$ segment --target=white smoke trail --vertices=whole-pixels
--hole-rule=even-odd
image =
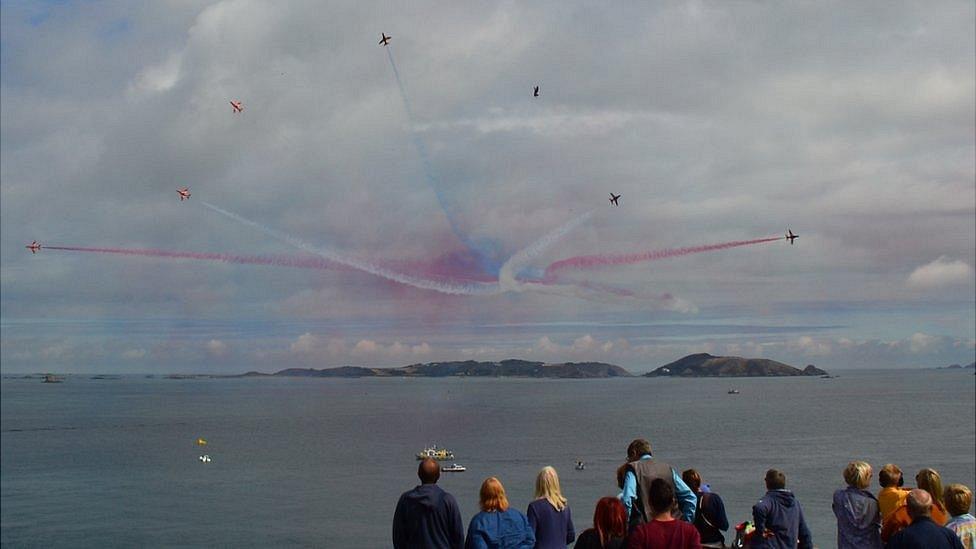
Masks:
[[[571,231],[592,217],[592,212],[587,212],[555,229],[516,253],[503,264],[499,272],[499,285],[503,291],[521,291],[532,289],[546,293],[557,293],[556,285],[549,285],[521,282],[516,277],[519,271],[526,266],[529,262]]]
[[[358,258],[352,257],[330,250],[317,247],[290,235],[255,222],[206,202],[200,201],[203,206],[238,222],[256,229],[270,236],[275,239],[299,249],[319,256],[339,264],[396,282],[422,289],[453,295],[489,295],[501,293],[499,285],[495,283],[477,283],[453,284],[440,281],[422,278],[394,271],[389,269]]]

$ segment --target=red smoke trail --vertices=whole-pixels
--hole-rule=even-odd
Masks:
[[[56,250],[134,256],[154,257],[159,258],[204,260],[238,264],[247,264],[318,269],[344,269],[344,267],[319,257],[256,256],[250,255],[242,255],[160,250],[154,249],[102,248],[55,246],[44,245],[42,250]]]
[[[106,248],[51,246],[44,245],[41,250],[54,250],[162,258],[169,259],[189,259],[228,263],[328,270],[351,271],[349,267],[318,256],[265,256],[179,251],[152,249]],[[408,273],[415,271],[434,281],[448,281],[466,280],[484,281],[489,279],[452,271],[446,266],[438,264],[428,265],[418,262],[390,262],[389,267]]]
[[[719,250],[783,240],[783,236],[750,240],[727,242],[723,243],[680,248],[651,251],[632,254],[607,254],[576,256],[551,263],[545,270],[544,280],[551,281],[555,279],[555,274],[559,271],[567,269],[584,269],[605,266],[626,265]]]

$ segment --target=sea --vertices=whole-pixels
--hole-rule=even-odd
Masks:
[[[488,378],[384,379],[260,378],[176,379],[130,375],[106,379],[70,374],[62,384],[5,375],[0,384],[0,497],[0,545],[7,547],[391,547],[391,519],[400,494],[418,484],[416,453],[432,443],[451,450],[468,471],[443,474],[439,484],[457,498],[465,524],[477,511],[479,484],[490,475],[501,479],[512,505],[524,511],[532,498],[535,476],[544,465],[556,467],[578,532],[590,526],[597,499],[619,493],[614,475],[632,438],[648,438],[656,457],[679,470],[694,468],[724,501],[732,525],[751,518],[751,507],[764,493],[763,473],[771,467],[783,470],[803,509],[817,547],[836,546],[836,524],[831,508],[832,491],[845,487],[841,472],[850,460],[899,464],[911,485],[917,470],[929,466],[940,472],[944,481],[976,486],[976,378],[972,370],[837,370],[838,377],[715,379],[626,378],[585,380]],[[586,462],[585,470],[574,470],[577,459]]]

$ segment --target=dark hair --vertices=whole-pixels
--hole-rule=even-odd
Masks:
[[[436,460],[430,457],[422,459],[418,467],[418,476],[423,484],[436,484],[440,476],[440,467]]]
[[[674,494],[674,490],[669,482],[661,478],[657,478],[652,481],[649,492],[649,497],[651,506],[655,514],[670,512],[673,508],[675,503]]]
[[[651,455],[651,446],[650,442],[644,439],[635,439],[629,444],[627,451],[627,457],[628,461],[637,461],[644,454]]]
[[[902,486],[904,482],[902,472],[898,466],[889,463],[883,466],[879,472],[878,476],[878,480],[881,487],[898,486]]]
[[[688,486],[692,492],[696,493],[699,491],[701,484],[701,477],[699,473],[694,469],[687,469],[682,474],[682,479]]]
[[[626,511],[623,505],[617,497],[608,496],[600,499],[596,506],[593,519],[593,525],[600,539],[601,546],[605,546],[610,538],[623,538],[627,533],[627,518]]]
[[[766,486],[768,490],[784,489],[786,485],[786,475],[781,471],[774,469],[769,469],[766,474],[765,477]]]
[[[629,468],[629,463],[624,463],[617,469],[616,473],[616,477],[618,488],[623,489],[624,482],[626,477],[626,473],[628,472]]]

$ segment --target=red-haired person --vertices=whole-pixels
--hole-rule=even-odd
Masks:
[[[593,519],[593,528],[588,529],[581,533],[576,542],[573,549],[623,549],[627,531],[627,517],[625,509],[619,498],[608,496],[600,499],[596,506]]]
[[[465,549],[486,549],[490,548],[531,549],[535,544],[535,536],[526,516],[516,509],[510,508],[504,488],[500,481],[494,477],[488,477],[483,483],[480,490],[479,504],[481,511],[472,518],[468,526]]]
[[[700,536],[696,528],[691,524],[682,520],[676,520],[673,514],[676,504],[674,489],[666,479],[656,478],[651,483],[649,491],[650,506],[652,517],[650,521],[639,525],[631,531],[627,539],[627,549],[699,549],[701,545]]]

